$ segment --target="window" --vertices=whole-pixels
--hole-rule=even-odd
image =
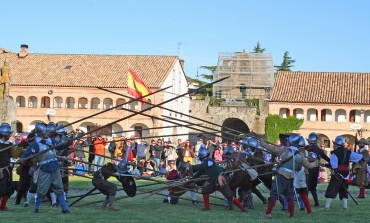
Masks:
[[[53,107],[56,108],[62,108],[63,106],[63,99],[60,97],[55,97],[53,103],[54,104]]]
[[[31,96],[29,99],[28,107],[33,108],[37,108],[37,98],[35,96]]]
[[[336,109],[335,116],[335,121],[338,122],[346,122],[346,111],[342,109],[338,109],[337,111]]]
[[[318,111],[316,109],[310,108],[312,109],[308,109],[307,112],[307,121],[317,121]]]
[[[25,107],[25,97],[23,96],[18,96],[16,99],[16,106],[19,107]]]
[[[66,102],[66,106],[65,104],[66,108],[72,109],[75,108],[75,99],[72,97],[67,97]]]
[[[44,97],[42,97],[41,100],[41,108],[50,108],[50,98],[46,96]]]
[[[113,107],[113,100],[109,98],[105,98],[103,101],[103,109],[105,110]]]
[[[121,105],[123,106],[121,106],[116,108],[117,110],[121,110],[126,107],[125,106],[124,104],[127,102],[124,100],[124,99],[120,98],[116,100],[116,106]]]
[[[321,121],[329,122],[332,121],[332,113],[330,109],[324,109],[322,110],[321,111]]]
[[[78,104],[78,108],[81,109],[87,109],[88,102],[87,98],[79,98]]]
[[[280,108],[279,113],[279,114],[281,118],[286,118],[290,116],[290,110],[287,108]]]
[[[100,99],[98,98],[92,98],[91,103],[91,109],[100,109]]]
[[[298,119],[304,119],[304,113],[303,109],[297,108],[298,109],[294,109],[293,112],[293,116],[297,118]]]
[[[361,122],[361,112],[358,110],[351,110],[349,116],[349,121],[352,122]]]
[[[137,110],[138,108],[138,101],[137,100],[135,101],[131,100],[129,104],[128,105],[128,109],[133,110]]]
[[[147,99],[147,103],[142,104],[142,110],[144,110],[152,107],[151,102],[151,100],[149,99]]]

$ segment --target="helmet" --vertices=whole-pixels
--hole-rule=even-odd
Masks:
[[[127,164],[126,160],[121,160],[116,166],[118,172],[123,173],[127,173],[129,170],[130,169]]]
[[[300,136],[299,139],[298,147],[302,148],[306,146],[305,140],[303,136]]]
[[[248,138],[248,145],[251,147],[256,148],[260,148],[259,142],[255,139],[254,138],[250,138],[249,140]]]
[[[300,135],[298,134],[293,134],[288,137],[288,142],[292,145],[296,147],[298,147],[300,140]]]
[[[233,154],[234,152],[234,148],[231,146],[227,146],[224,150],[223,152],[223,156],[229,156]]]
[[[56,130],[55,130],[58,135],[63,135],[65,132],[65,128],[63,124],[58,124],[56,128]]]
[[[53,122],[49,122],[47,125],[46,131],[47,130],[49,132],[55,132],[56,130],[56,124]]]
[[[307,139],[307,140],[309,143],[310,144],[317,144],[318,138],[318,134],[314,132],[310,133]]]
[[[333,143],[338,146],[344,146],[344,143],[347,141],[345,137],[341,136],[337,136],[335,139],[335,141]]]
[[[241,143],[244,150],[248,148],[249,146],[248,142],[248,138],[243,138]]]
[[[35,131],[38,136],[39,136],[47,132],[47,126],[46,128],[45,124],[41,123],[36,123],[35,126]]]
[[[207,147],[201,146],[198,152],[198,157],[202,159],[203,159],[209,156],[210,152],[205,148]]]
[[[10,136],[12,133],[10,125],[7,123],[2,123],[0,126],[0,133],[1,135]]]

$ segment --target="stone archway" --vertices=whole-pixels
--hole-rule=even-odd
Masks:
[[[18,120],[16,120],[16,132],[19,133],[23,132],[24,131],[23,128],[23,123]]]
[[[355,136],[350,134],[344,134],[341,136],[345,137],[350,145],[354,146],[355,142]]]
[[[318,135],[318,145],[319,147],[323,145],[326,147],[324,148],[329,148],[330,150],[331,146],[331,143],[330,138],[326,135],[321,133],[317,133]]]
[[[238,133],[237,132],[248,133],[250,132],[248,125],[243,121],[237,118],[228,118],[223,122],[221,130],[222,131],[221,136],[222,134],[223,141],[231,141],[231,139],[236,140],[234,141],[239,141],[238,137],[234,136],[237,135],[241,135]],[[232,132],[231,134],[226,133],[231,131],[229,130],[231,129],[238,131],[236,132]]]

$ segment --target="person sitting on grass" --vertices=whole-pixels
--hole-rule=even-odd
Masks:
[[[76,169],[75,174],[78,175],[85,175],[86,173],[86,171],[87,169],[85,164],[81,162],[77,162],[75,168]]]

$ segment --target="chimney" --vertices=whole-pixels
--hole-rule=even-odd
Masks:
[[[18,58],[25,58],[28,54],[28,45],[24,44],[22,44],[21,47],[20,51],[18,56],[20,57]]]
[[[184,71],[184,61],[185,60],[181,59],[179,61],[182,68]]]

